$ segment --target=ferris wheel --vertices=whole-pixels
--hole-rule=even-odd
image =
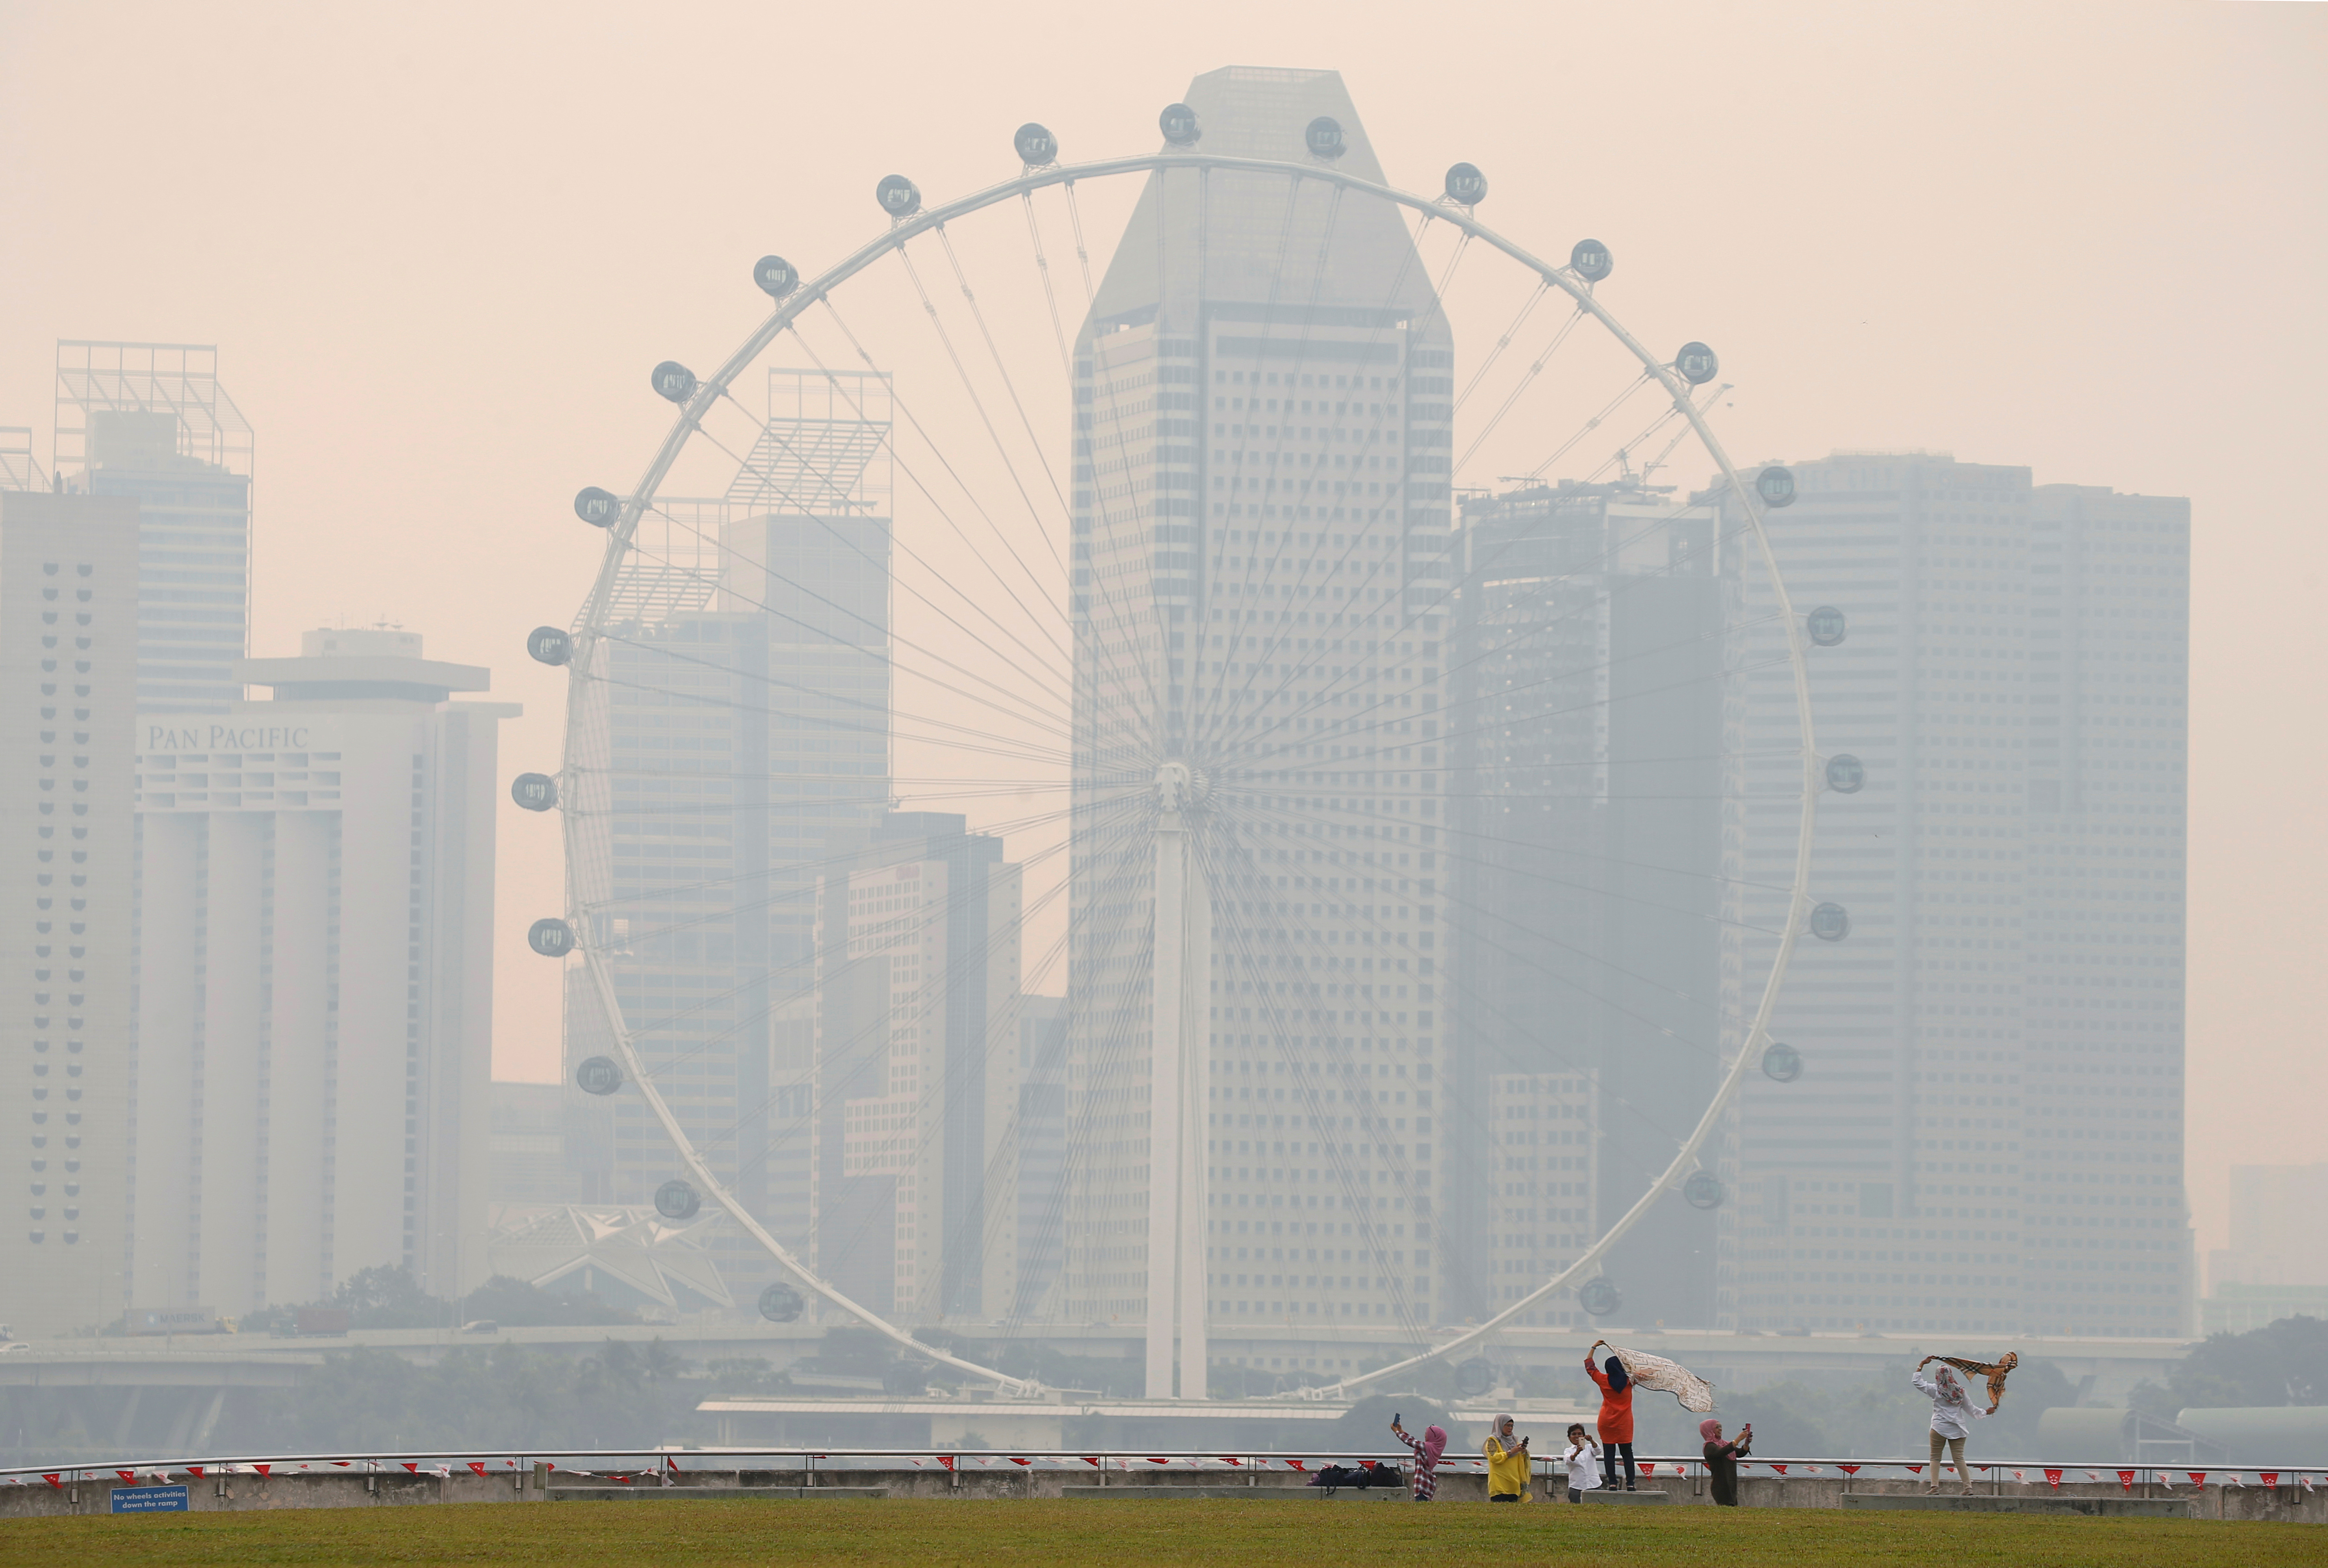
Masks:
[[[1209,77],[1159,116],[1159,151],[1073,164],[1041,125],[1018,127],[1011,177],[943,203],[896,174],[873,184],[884,228],[817,274],[770,254],[748,269],[766,309],[725,356],[652,368],[672,421],[635,482],[576,497],[605,557],[571,625],[536,629],[528,652],[570,677],[561,770],[518,779],[519,803],[562,814],[568,905],[531,925],[534,951],[568,962],[569,1066],[607,1109],[610,1157],[674,1224],[716,1206],[770,1262],[764,1314],[794,1319],[811,1295],[925,1360],[1018,1391],[1040,1380],[913,1338],[911,1326],[1134,1322],[1151,1397],[1206,1397],[1210,1338],[1253,1321],[1394,1324],[1422,1354],[1374,1372],[1306,1379],[1342,1392],[1469,1347],[1556,1303],[1614,1310],[1610,1254],[1658,1212],[1722,1206],[1726,1121],[1751,1074],[1786,1083],[1803,1064],[1769,1028],[1797,938],[1842,939],[1849,919],[1809,887],[1816,800],[1864,776],[1814,747],[1809,650],[1842,635],[1838,611],[1797,615],[1762,529],[1794,493],[1785,468],[1734,466],[1709,427],[1722,366],[1703,341],[1652,349],[1602,297],[1616,261],[1596,239],[1546,257],[1480,220],[1488,179],[1460,162],[1429,197],[1387,185],[1351,113],[1261,113]],[[1615,909],[1731,976],[1719,997],[1578,934]],[[1526,1216],[1525,1266],[1484,1286],[1506,1233],[1459,1218],[1499,1186]],[[1791,823],[1783,875],[1756,878],[1734,844],[1749,802]],[[1555,1150],[1559,1116],[1626,1140],[1629,1175]],[[1791,688],[1788,733],[1742,730],[1738,693],[1756,680]],[[1594,1057],[1584,1016],[1641,1045],[1632,1076]],[[1515,999],[1511,981],[1549,955],[1560,1003]],[[1525,1176],[1490,1152],[1525,1118]],[[1448,1252],[1475,1282],[1455,1322]]]

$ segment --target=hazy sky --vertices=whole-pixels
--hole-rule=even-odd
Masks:
[[[2327,738],[2318,687],[2328,662],[2320,443],[2328,202],[2328,11],[2314,5],[1466,5],[862,6],[531,5],[0,4],[0,425],[33,425],[46,461],[54,340],[62,336],[217,343],[224,380],[257,428],[256,653],[291,653],[303,627],[388,618],[426,633],[432,655],[485,665],[528,717],[505,728],[504,773],[557,765],[563,681],[522,658],[526,628],[568,622],[598,559],[568,502],[580,484],[627,484],[669,423],[644,380],[657,359],[715,361],[762,314],[744,268],[772,248],[812,271],[877,231],[872,181],[896,169],[943,197],[1015,173],[1007,136],[1026,117],[1047,122],[1073,158],[1152,149],[1155,113],[1198,71],[1234,62],[1341,70],[1394,183],[1430,191],[1458,157],[1489,174],[1488,221],[1547,252],[1589,231],[1617,249],[1623,285],[1717,344],[1740,390],[1722,427],[1741,459],[1819,456],[1834,447],[1932,447],[2060,480],[2192,497],[2194,521],[2190,1018],[2191,1181],[2202,1245],[2221,1244],[2229,1163],[2328,1160],[2323,933],[2328,926]],[[557,973],[523,949],[524,924],[560,905],[556,826],[504,805],[496,1065],[504,1077],[557,1072]]]

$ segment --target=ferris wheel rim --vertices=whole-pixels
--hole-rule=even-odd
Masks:
[[[1769,1022],[1810,906],[1810,859],[1822,783],[1810,699],[1806,636],[1763,524],[1764,506],[1704,417],[1689,380],[1643,344],[1597,297],[1593,282],[1543,258],[1478,219],[1475,209],[1357,176],[1318,160],[1268,159],[1178,151],[1037,167],[938,206],[919,208],[812,279],[803,279],[778,299],[770,315],[681,402],[671,429],[608,527],[604,558],[574,630],[560,778],[571,777],[586,683],[583,672],[603,633],[615,581],[641,520],[709,410],[797,317],[843,284],[915,237],[1038,189],[1181,169],[1270,174],[1313,180],[1389,202],[1455,227],[1559,288],[1629,352],[1663,389],[1718,467],[1752,536],[1786,634],[1797,709],[1803,778],[1793,883],[1776,954],[1739,1052],[1677,1156],[1626,1213],[1570,1266],[1496,1314],[1441,1343],[1372,1372],[1294,1393],[1294,1397],[1329,1398],[1448,1357],[1490,1336],[1522,1312],[1582,1279],[1662,1197],[1679,1189],[1769,1038]],[[566,897],[568,920],[616,1051],[690,1175],[790,1275],[833,1306],[922,1357],[995,1383],[1007,1392],[1031,1392],[1040,1385],[969,1361],[920,1340],[851,1299],[792,1254],[714,1176],[638,1056],[606,958],[569,872]],[[577,816],[560,811],[565,866],[576,863]]]

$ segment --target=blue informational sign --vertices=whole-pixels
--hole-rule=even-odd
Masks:
[[[189,1510],[189,1488],[183,1485],[174,1486],[117,1487],[110,1492],[110,1511],[115,1514],[162,1512],[182,1512]]]

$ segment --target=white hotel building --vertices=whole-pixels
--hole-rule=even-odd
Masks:
[[[424,660],[416,633],[327,630],[306,633],[300,658],[242,660],[235,679],[274,689],[274,700],[235,703],[227,714],[142,714],[136,738],[139,862],[130,1293],[138,1307],[204,1305],[225,1314],[319,1298],[359,1269],[401,1264],[431,1293],[451,1298],[485,1277],[497,727],[516,705],[447,700],[488,687],[486,670]]]

